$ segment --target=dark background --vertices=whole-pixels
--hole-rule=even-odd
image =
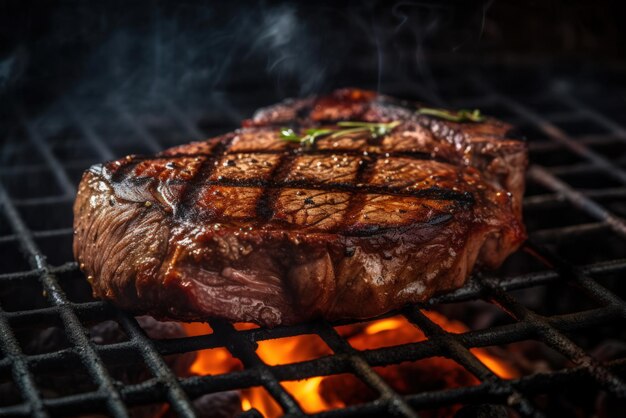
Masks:
[[[102,97],[113,92],[123,92],[127,99],[147,98],[161,94],[186,100],[192,95],[248,89],[252,95],[256,89],[271,90],[278,96],[318,92],[342,85],[380,86],[391,81],[406,78],[436,90],[432,62],[443,59],[451,60],[449,71],[465,71],[465,61],[477,66],[490,63],[557,65],[584,70],[592,67],[622,68],[626,26],[619,1],[548,0],[532,1],[363,1],[295,2],[246,1],[208,2],[175,1],[135,2],[113,0],[100,2],[68,1],[0,1],[0,97],[5,105],[19,103],[32,111],[65,94],[85,94]]]

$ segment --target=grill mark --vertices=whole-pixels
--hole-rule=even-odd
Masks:
[[[263,225],[270,221],[274,214],[274,209],[277,198],[280,191],[283,187],[278,186],[281,183],[285,183],[285,178],[289,173],[294,161],[299,154],[293,150],[286,153],[276,166],[270,175],[270,180],[268,181],[258,180],[267,184],[262,184],[263,192],[256,206],[255,211],[257,215],[259,224]],[[276,185],[278,187],[272,187],[272,185]]]
[[[195,175],[190,180],[180,181],[187,186],[183,190],[180,198],[174,209],[174,218],[181,219],[187,218],[188,214],[195,211],[194,203],[199,191],[200,187],[208,183],[209,178],[215,169],[217,161],[226,153],[236,135],[235,133],[225,135],[225,136],[212,150],[210,154],[200,154],[207,157],[200,165]]]
[[[435,200],[455,201],[466,204],[473,204],[475,200],[473,194],[469,192],[461,192],[450,189],[437,187],[432,187],[416,190],[412,190],[401,187],[394,187],[383,185],[376,185],[361,183],[357,184],[341,183],[315,183],[303,180],[285,180],[237,179],[222,178],[218,180],[208,180],[202,181],[201,185],[213,186],[251,188],[283,189],[288,188],[297,188],[330,192],[345,192],[357,194],[373,194],[428,198]],[[128,180],[132,185],[138,186],[147,185],[154,181],[152,178],[147,178],[137,179],[133,178]],[[183,184],[187,181],[181,180],[174,180],[171,184]],[[293,163],[293,155],[289,158]]]
[[[117,171],[107,178],[113,183],[120,183],[126,180],[130,180],[134,179],[134,176],[127,178],[129,173],[140,163],[144,161],[159,161],[174,158],[174,155],[170,156],[158,155],[139,155],[133,154],[114,161],[121,164],[121,167],[116,170]],[[222,136],[211,139],[206,141],[218,140],[218,142],[213,151],[218,149],[226,141],[231,141],[233,136],[237,133],[229,133]],[[174,154],[177,156],[193,158],[202,157],[211,158],[215,152],[208,152],[206,153]],[[106,167],[106,163],[101,165]]]
[[[378,156],[367,155],[363,157],[357,171],[355,182],[357,187],[364,185],[371,187],[370,181],[372,176],[373,169],[378,159]],[[367,192],[364,193],[352,193],[350,201],[342,220],[340,229],[345,231],[348,219],[354,218],[365,206]],[[390,190],[389,186],[384,188]]]
[[[250,154],[254,155],[265,154],[283,154],[287,152],[296,153],[300,152],[300,155],[315,156],[323,156],[339,154],[350,156],[359,157],[364,155],[363,150],[335,149],[315,149],[302,152],[298,147],[288,151],[282,150],[258,150],[235,152],[228,152],[227,155],[236,154]],[[455,162],[439,156],[433,156],[431,153],[406,151],[372,152],[368,151],[368,155],[378,158],[385,157],[412,158],[416,160],[431,160],[443,163],[454,165]],[[132,160],[138,162],[150,160],[158,161],[179,158],[191,158],[211,156],[212,153],[178,153],[169,155],[158,155],[154,156],[144,155],[133,156]]]

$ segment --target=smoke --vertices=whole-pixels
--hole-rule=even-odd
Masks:
[[[181,16],[155,12],[145,27],[123,27],[113,32],[88,58],[83,75],[70,95],[99,95],[129,102],[148,102],[161,97],[187,101],[220,94],[227,90],[237,90],[255,84],[272,93],[310,94],[323,88],[326,77],[327,63],[311,27],[297,16],[297,6],[290,4],[266,6],[253,10],[234,10],[224,14],[209,8],[197,8],[192,17],[185,13],[184,22]]]
[[[361,87],[441,104],[442,100],[428,54],[434,48],[449,52],[464,48],[480,36],[486,8],[483,2],[460,9],[437,1],[399,1],[392,3],[371,0],[346,4],[297,2],[229,2],[199,3],[164,1],[147,6],[113,2],[99,5],[80,3],[52,10],[46,18],[46,31],[26,48],[25,59],[16,59],[14,54],[0,60],[0,88],[21,83],[43,97],[41,93],[51,91],[51,108],[68,98],[85,112],[95,104],[120,104],[131,111],[162,103],[165,99],[186,109],[218,108],[235,120],[249,115],[259,103],[251,98],[262,97],[267,104],[285,97],[314,94],[345,86]],[[242,102],[242,96],[250,96],[250,103]]]
[[[298,89],[300,94],[309,94],[320,89],[325,78],[326,66],[321,57],[321,52],[313,32],[309,26],[300,22],[293,6],[285,5],[266,13],[259,29],[259,36],[248,53],[252,54],[256,51],[266,51],[267,59],[266,72],[275,77],[277,87],[280,88],[280,80],[293,78],[297,80]]]
[[[0,60],[0,93],[10,85],[21,77],[27,64],[27,57],[23,48],[22,47],[18,47],[5,57]]]
[[[15,62],[15,57],[12,55],[5,59],[0,61],[0,90],[7,85],[12,72],[13,67]]]

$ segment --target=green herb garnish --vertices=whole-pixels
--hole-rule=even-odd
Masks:
[[[423,107],[417,110],[418,114],[433,116],[450,121],[457,122],[481,122],[485,120],[485,116],[481,114],[480,110],[476,109],[472,110],[465,109],[461,109],[457,111],[451,111],[443,109],[431,108]]]
[[[293,129],[289,128],[281,128],[280,135],[283,140],[291,142],[296,142],[301,144],[305,146],[312,146],[317,138],[332,134],[332,133],[336,131],[329,129],[307,129],[304,136],[298,136]]]
[[[402,122],[396,121],[385,123],[376,123],[352,121],[337,122],[337,128],[328,128],[320,129],[314,128],[305,130],[303,136],[298,136],[294,130],[290,128],[281,128],[280,134],[281,139],[291,142],[297,142],[305,146],[312,146],[318,138],[329,136],[330,138],[334,139],[346,136],[355,135],[367,134],[372,138],[378,138],[388,134]]]

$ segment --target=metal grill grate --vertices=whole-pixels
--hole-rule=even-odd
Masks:
[[[398,313],[428,335],[425,341],[363,351],[355,350],[330,323],[322,322],[270,329],[237,330],[232,324],[218,320],[209,321],[213,334],[166,340],[150,340],[133,317],[103,302],[73,298],[75,282],[84,281],[71,257],[71,204],[79,175],[89,164],[134,152],[153,152],[170,145],[235,128],[242,116],[233,110],[240,105],[218,100],[223,113],[209,119],[164,99],[161,110],[131,110],[115,100],[93,110],[78,106],[76,98],[64,100],[52,114],[31,121],[21,109],[15,113],[21,128],[14,130],[4,148],[10,159],[0,167],[0,246],[2,254],[0,289],[21,287],[39,289],[45,299],[33,292],[30,300],[0,301],[0,382],[13,382],[22,399],[12,404],[0,403],[0,415],[40,417],[100,412],[119,417],[129,416],[129,406],[167,402],[180,417],[195,417],[191,399],[209,393],[262,385],[289,417],[306,416],[297,400],[280,382],[343,373],[355,375],[378,394],[378,398],[361,404],[323,412],[317,416],[418,416],[421,410],[456,404],[504,404],[522,416],[545,416],[545,403],[538,396],[563,396],[567,389],[583,383],[614,398],[626,399],[626,356],[606,361],[597,360],[575,337],[579,332],[594,338],[607,326],[619,330],[608,335],[625,343],[623,330],[626,313],[623,284],[612,278],[626,271],[626,170],[626,130],[611,118],[615,108],[607,97],[609,87],[599,85],[594,77],[569,90],[560,75],[547,75],[543,72],[473,74],[465,78],[439,79],[439,96],[426,98],[459,107],[475,107],[518,124],[529,138],[532,166],[528,173],[528,193],[523,204],[530,237],[525,247],[497,273],[478,274],[462,289],[435,298],[423,305],[408,307]],[[437,356],[451,358],[478,378],[480,385],[400,395],[372,368]],[[510,380],[500,379],[472,353],[471,348],[503,345],[535,339],[569,360],[569,368],[540,372]],[[445,331],[420,310],[478,300],[491,304],[509,317],[509,322],[457,334]],[[256,342],[305,334],[318,334],[333,352],[332,356],[291,364],[270,366],[256,352]],[[177,378],[163,356],[224,346],[244,365],[242,370],[218,375]],[[75,364],[85,369],[92,386],[90,391],[53,398],[44,396],[36,381],[39,372]],[[539,287],[555,284],[559,294],[571,288],[581,289],[584,299],[573,312],[543,314],[518,297],[520,291],[540,295]],[[61,325],[68,341],[67,347],[36,355],[25,352],[16,330]],[[153,376],[137,384],[118,383],[108,371],[108,362],[125,358],[141,359]],[[107,345],[96,345],[88,338],[85,323],[112,320],[119,323],[129,340]],[[388,93],[406,92],[405,86],[382,86]],[[172,117],[170,126],[145,114]],[[247,103],[247,109],[273,102],[267,94],[261,103]],[[109,140],[112,134],[132,140]]]

